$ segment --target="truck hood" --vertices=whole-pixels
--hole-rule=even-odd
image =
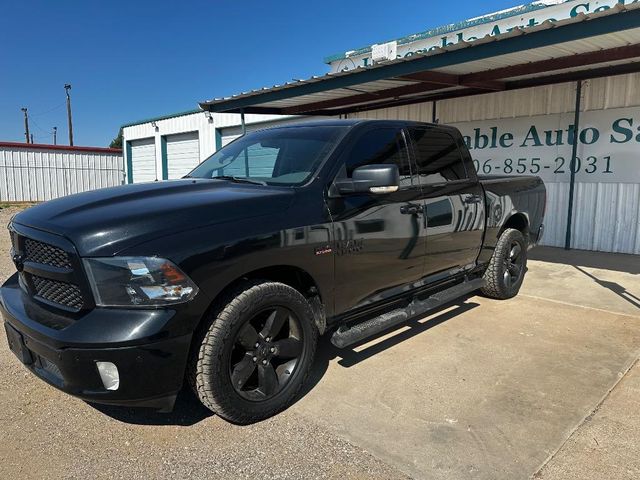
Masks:
[[[224,222],[272,214],[282,214],[290,204],[294,194],[292,189],[258,185],[233,183],[225,180],[205,179],[186,179],[180,180],[119,186],[72,195],[43,203],[19,213],[13,222],[66,237],[73,242],[81,256],[110,256],[139,243],[173,233]]]

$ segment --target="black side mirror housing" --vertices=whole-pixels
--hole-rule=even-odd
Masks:
[[[391,193],[398,190],[400,181],[399,172],[397,165],[389,164],[372,164],[359,167],[354,170],[352,174],[352,178],[340,178],[335,180],[334,185],[340,195],[359,193],[374,193],[378,194]]]

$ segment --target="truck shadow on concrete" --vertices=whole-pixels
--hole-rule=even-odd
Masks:
[[[476,295],[472,294],[463,297],[432,312],[416,316],[405,322],[390,328],[376,336],[354,344],[348,347],[340,349],[330,343],[330,334],[324,335],[320,340],[313,369],[307,382],[297,400],[298,401],[308,394],[322,379],[330,363],[338,359],[337,364],[345,368],[350,368],[362,362],[411,338],[427,331],[461,314],[476,308],[480,304],[466,301]],[[375,342],[363,349],[359,348],[371,342]],[[389,337],[394,331],[398,332]],[[383,340],[374,341],[379,338]]]
[[[349,368],[377,354],[395,346],[406,340],[418,335],[478,306],[476,302],[465,302],[474,295],[468,295],[438,309],[427,315],[419,315],[374,337],[342,349],[333,346],[330,341],[330,333],[320,338],[314,364],[308,380],[294,402],[300,401],[319,383],[325,374],[330,363],[338,359],[337,364],[345,368]],[[160,413],[150,409],[113,406],[87,403],[103,414],[123,423],[139,425],[167,425],[190,426],[198,423],[215,414],[203,406],[186,385],[179,394],[173,411],[169,413]],[[386,336],[385,338],[363,349],[358,348],[370,342]],[[395,335],[387,336],[397,330]]]

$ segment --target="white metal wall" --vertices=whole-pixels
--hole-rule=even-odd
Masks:
[[[50,149],[38,146],[26,148],[0,145],[0,202],[31,202],[42,201],[94,189],[124,184],[123,156],[119,153],[104,151],[89,151]]]
[[[640,254],[640,184],[623,182],[611,183],[603,181],[584,182],[576,182],[574,197],[574,212],[572,224],[572,247],[581,249]],[[463,126],[465,122],[537,116],[573,112],[575,104],[575,83],[560,84],[453,99],[437,102],[437,118],[442,123]],[[582,111],[593,111],[640,106],[640,73],[589,80],[583,87]],[[564,246],[567,219],[569,182],[546,182],[548,201],[545,222],[546,229],[543,244],[555,246]],[[350,115],[350,117],[367,118],[405,119],[430,122],[432,118],[432,103],[427,103],[390,108]],[[586,151],[589,146],[582,146]]]

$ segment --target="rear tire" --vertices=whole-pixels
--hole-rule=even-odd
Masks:
[[[501,235],[496,245],[494,252],[484,276],[486,284],[481,290],[485,296],[496,299],[507,299],[516,296],[522,284],[526,270],[527,258],[527,247],[525,239],[523,235],[519,230],[508,228]]]
[[[272,416],[287,408],[294,400],[310,373],[317,344],[318,332],[310,305],[302,294],[290,286],[278,282],[255,281],[244,284],[228,294],[210,317],[208,326],[201,335],[201,343],[195,347],[189,367],[188,378],[196,394],[204,406],[223,418],[237,424],[250,424]]]

